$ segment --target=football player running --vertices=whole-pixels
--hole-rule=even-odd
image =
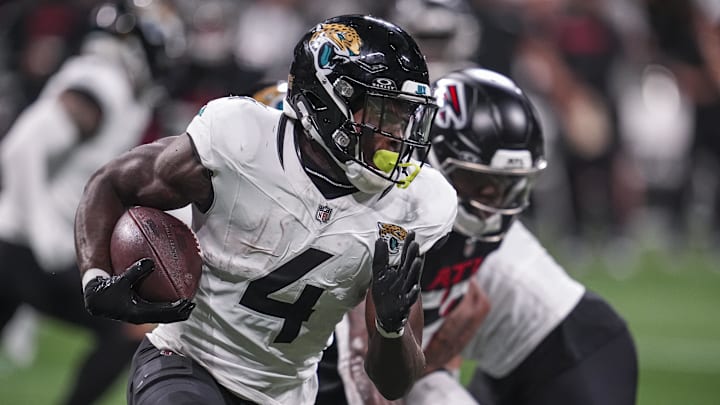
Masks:
[[[405,398],[405,403],[416,405],[441,403],[497,405],[604,404],[635,404],[637,382],[637,358],[632,337],[623,319],[602,299],[568,276],[516,217],[529,205],[529,197],[535,179],[545,166],[542,130],[528,98],[509,78],[488,70],[472,68],[446,74],[434,84],[439,107],[431,132],[432,149],[428,161],[445,175],[458,192],[458,212],[453,229],[442,248],[427,253],[421,284],[425,326],[423,336],[426,370]],[[358,323],[351,318],[349,330],[343,322],[337,330],[338,362],[348,402],[352,404],[385,402],[368,390],[352,356],[361,356],[363,351],[356,337]],[[477,368],[468,393],[456,380],[460,356],[476,362]],[[323,363],[334,361],[332,355],[324,357]]]
[[[92,333],[92,340],[60,403],[89,405],[101,397],[127,366],[146,328],[90,316],[85,310],[82,298],[78,293],[79,276],[74,243],[74,215],[86,182],[103,164],[141,142],[149,123],[157,88],[153,61],[160,57],[155,51],[163,52],[162,38],[155,36],[157,47],[144,45],[143,33],[138,24],[151,25],[154,21],[116,4],[98,5],[97,13],[112,11],[111,18],[104,18],[103,27],[97,26],[84,38],[79,54],[69,58],[49,80],[36,100],[22,112],[1,142],[2,188],[0,195],[0,291],[0,331],[6,327],[20,305],[27,304],[44,315],[78,326]],[[117,29],[118,20],[122,20],[122,34]]]
[[[456,212],[456,192],[437,170],[421,166],[429,148],[428,133],[437,107],[430,93],[426,62],[412,38],[393,24],[367,16],[339,16],[316,25],[297,43],[290,71],[287,98],[282,112],[245,97],[229,97],[211,101],[199,111],[184,134],[134,149],[102,168],[89,182],[76,217],[76,241],[87,308],[91,313],[132,322],[160,322],[136,351],[127,392],[129,404],[250,403],[273,404],[314,404],[317,388],[316,366],[340,319],[367,296],[366,326],[369,332],[368,374],[384,397],[401,398],[421,374],[425,364],[421,348],[422,312],[418,296],[423,254],[450,232]],[[151,303],[138,299],[131,286],[153,269],[147,260],[130,267],[124,275],[109,277],[109,240],[114,224],[128,206],[137,205],[174,209],[193,204],[193,227],[201,246],[204,263],[200,287],[193,302]]]

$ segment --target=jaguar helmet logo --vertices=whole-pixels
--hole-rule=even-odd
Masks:
[[[334,57],[347,58],[359,55],[362,44],[362,40],[355,29],[343,24],[334,23],[332,24],[319,24],[310,40],[310,44],[314,52],[316,52],[318,65],[321,68],[328,68],[333,62]]]
[[[388,223],[378,222],[377,224],[380,238],[386,241],[390,255],[399,253],[401,246],[403,245],[408,233],[405,229],[397,225]]]

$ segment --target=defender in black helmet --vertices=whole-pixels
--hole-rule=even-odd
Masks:
[[[420,345],[422,314],[418,296],[423,254],[451,230],[456,211],[456,193],[438,170],[423,166],[423,156],[427,154],[429,130],[436,108],[430,89],[424,58],[411,38],[397,26],[375,18],[353,15],[334,18],[316,25],[298,43],[290,73],[287,98],[282,112],[247,97],[229,97],[210,101],[191,122],[185,134],[130,151],[101,169],[87,186],[77,214],[76,235],[86,306],[92,314],[138,323],[161,322],[141,345],[134,358],[128,390],[129,404],[314,404],[317,391],[316,367],[334,329],[345,313],[367,297],[368,358],[364,366],[378,390],[389,399],[401,398],[422,373],[424,360]],[[204,259],[201,285],[193,302],[153,303],[137,298],[133,286],[154,268],[151,259],[141,260],[120,276],[109,277],[108,245],[113,226],[127,206],[142,205],[166,210],[193,204],[193,224]]]
[[[545,166],[542,129],[530,101],[521,89],[507,77],[484,69],[467,69],[444,76],[434,84],[441,107],[431,131],[433,148],[429,159],[454,186],[458,194],[458,215],[447,243],[439,252],[428,254],[422,284],[426,327],[424,336],[429,367],[442,367],[441,360],[463,348],[462,356],[476,361],[477,369],[469,390],[477,401],[484,405],[616,404],[631,405],[635,403],[637,382],[637,358],[632,337],[624,321],[607,302],[568,276],[517,217],[528,205],[534,181]],[[462,298],[463,291],[474,286],[488,299],[490,309],[474,336],[465,341],[455,338],[459,325],[471,323],[473,318],[452,310],[452,298],[437,299],[439,290],[452,291],[448,296],[463,300],[457,306],[465,306],[468,297]],[[475,263],[466,272],[473,274],[465,282],[442,284],[444,268],[456,269],[469,260]],[[431,398],[423,389],[439,373],[430,373],[410,392],[410,398]],[[452,390],[452,385],[434,384],[441,389]],[[486,302],[476,306],[478,313],[486,309]]]
[[[488,70],[469,69],[447,75],[436,83],[436,94],[443,107],[436,119],[432,131],[434,152],[431,156],[433,166],[441,170],[459,192],[458,216],[455,227],[460,231],[483,241],[490,242],[501,240],[511,225],[513,218],[527,207],[534,179],[546,165],[544,150],[542,130],[530,102],[521,90],[508,78]]]
[[[450,73],[433,84],[439,107],[431,132],[432,149],[427,160],[444,174],[457,191],[458,214],[453,229],[444,245],[427,253],[421,284],[425,326],[422,340],[427,364],[425,373],[405,398],[405,403],[416,405],[432,404],[537,405],[634,404],[637,384],[637,358],[632,338],[623,319],[602,299],[568,276],[516,217],[528,206],[533,183],[545,166],[542,129],[530,101],[521,89],[509,78],[488,70],[473,68]],[[343,378],[344,391],[368,398],[372,397],[360,375],[350,367],[340,372],[353,378]],[[457,374],[462,358],[473,360],[478,365],[469,392],[458,383]],[[350,345],[338,339],[339,359],[358,353],[356,340]],[[356,321],[347,334],[339,327],[338,337],[357,336]],[[348,395],[347,402],[354,405],[356,397]]]

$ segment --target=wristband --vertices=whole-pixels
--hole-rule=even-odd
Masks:
[[[392,332],[388,332],[384,330],[381,326],[379,322],[376,317],[375,322],[376,329],[381,336],[385,338],[393,339],[401,337],[404,333],[404,327],[401,327],[398,331]]]
[[[87,284],[92,280],[98,277],[106,278],[110,278],[110,274],[103,270],[98,268],[91,268],[84,273],[82,277],[82,287],[84,291]]]

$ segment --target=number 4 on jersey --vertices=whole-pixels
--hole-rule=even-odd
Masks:
[[[251,282],[241,299],[240,304],[261,313],[284,319],[282,328],[273,343],[291,343],[299,334],[302,322],[307,321],[314,310],[312,309],[324,290],[316,286],[306,285],[296,301],[292,303],[283,302],[267,297],[271,294],[285,287],[294,283],[313,269],[332,257],[332,255],[314,248],[310,248],[264,277]]]

